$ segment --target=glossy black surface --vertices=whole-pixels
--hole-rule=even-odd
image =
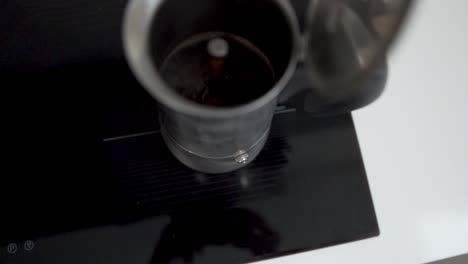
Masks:
[[[313,118],[302,110],[307,108],[304,94],[297,96],[280,107],[274,120],[272,133],[265,149],[256,161],[246,169],[226,175],[206,175],[193,172],[181,165],[169,154],[158,132],[156,104],[137,83],[123,59],[120,37],[120,21],[125,1],[51,0],[39,1],[4,1],[0,2],[0,51],[0,68],[2,124],[0,178],[1,182],[0,263],[243,263],[353,241],[378,235],[378,227],[351,115]],[[34,241],[34,248],[29,251],[23,247],[26,240]],[[18,247],[13,255],[7,251],[12,242]]]
[[[12,215],[14,208],[4,212],[10,226],[2,226],[1,259],[6,263],[169,263],[176,258],[185,263],[241,263],[353,241],[377,235],[378,228],[351,117],[345,116],[314,119],[291,105],[287,108],[281,108],[275,118],[272,133],[265,149],[256,161],[246,169],[225,175],[206,175],[194,172],[179,164],[167,151],[156,128],[143,135],[105,138],[84,153],[88,158],[80,158],[70,152],[45,154],[38,161],[52,160],[51,168],[43,167],[53,172],[62,166],[58,162],[75,166],[66,168],[68,173],[58,172],[41,176],[32,187],[17,185],[16,193],[27,200],[9,202],[21,211]],[[14,255],[7,254],[7,244],[14,242],[20,245],[29,239],[33,239],[37,245],[31,253],[21,249]],[[101,174],[91,170],[93,163],[103,163]],[[104,157],[92,155],[100,146]],[[65,153],[73,160],[62,157]],[[129,129],[133,122],[127,122]],[[82,171],[90,168],[88,174]]]

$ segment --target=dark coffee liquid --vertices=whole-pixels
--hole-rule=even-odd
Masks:
[[[272,67],[265,55],[249,41],[234,35],[225,33],[204,33],[193,37],[178,45],[162,64],[160,71],[166,82],[184,97],[200,104],[222,107],[241,105],[261,97],[275,85],[275,75]],[[207,48],[209,41],[217,38],[222,39],[228,43],[229,50],[227,54],[221,58],[210,55]]]

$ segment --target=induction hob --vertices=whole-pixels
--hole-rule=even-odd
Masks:
[[[3,109],[1,185],[2,221],[0,227],[0,263],[243,263],[315,249],[377,236],[379,230],[363,163],[351,115],[314,117],[306,112],[306,94],[301,94],[278,106],[268,143],[256,161],[243,170],[223,175],[207,175],[189,170],[170,155],[159,134],[156,103],[137,83],[124,61],[120,38],[121,18],[125,2],[120,0],[92,1],[86,0],[60,1],[0,0],[0,60]],[[299,78],[293,85],[305,85]]]

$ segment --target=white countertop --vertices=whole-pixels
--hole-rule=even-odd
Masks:
[[[358,134],[381,231],[380,237],[262,262],[266,264],[287,263],[373,263],[424,263],[468,253],[468,0],[419,0],[412,14],[412,18],[400,40],[390,56],[390,76],[386,92],[381,99],[374,104],[354,114]]]

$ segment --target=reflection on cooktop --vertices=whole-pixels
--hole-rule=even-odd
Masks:
[[[279,234],[258,215],[254,212],[243,208],[226,209],[221,207],[219,208],[211,208],[199,209],[195,212],[191,212],[173,216],[170,223],[164,229],[156,246],[153,256],[151,260],[151,264],[159,264],[174,263],[175,260],[182,259],[186,263],[191,263],[210,246],[221,246],[230,245],[239,248],[248,250],[253,255],[259,255],[266,254],[277,251],[279,246],[280,238]]]
[[[159,132],[145,135],[126,138],[119,137],[105,140],[105,154],[111,164],[111,170],[113,175],[117,176],[129,207],[146,215],[150,215],[156,212],[160,214],[199,207],[212,207],[225,208],[240,202],[280,193],[284,187],[283,170],[285,166],[289,161],[290,147],[285,137],[285,127],[272,128],[268,143],[267,142],[265,149],[255,162],[246,169],[226,174],[212,175],[196,172],[180,164],[167,150]]]

